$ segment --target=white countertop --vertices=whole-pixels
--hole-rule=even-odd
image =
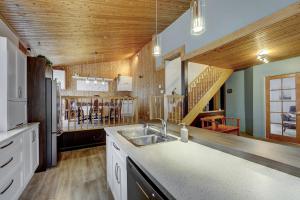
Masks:
[[[17,135],[34,127],[34,126],[38,126],[39,124],[39,122],[35,122],[37,123],[29,123],[20,127],[7,131],[4,131],[0,132],[0,143],[5,141],[11,138],[12,137]]]
[[[198,144],[193,142],[183,143],[179,141],[169,142],[141,147],[136,147],[116,132],[119,130],[131,127],[137,127],[131,124],[130,126],[115,127],[105,128],[116,140],[120,146],[129,156],[158,182],[174,197],[181,200],[198,199],[210,199],[215,200],[220,199],[241,200],[252,199],[289,200],[298,200],[300,197],[300,178],[260,165],[229,154]]]

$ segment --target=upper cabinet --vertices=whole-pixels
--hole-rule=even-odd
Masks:
[[[27,97],[27,57],[12,43],[6,38],[0,37],[1,58],[2,62],[1,63],[1,71],[5,74],[7,74],[6,78],[1,80],[1,87],[7,87],[7,99],[13,101],[26,101]]]
[[[118,76],[117,81],[117,91],[132,91],[132,77],[128,76]]]
[[[17,85],[17,98],[19,99],[26,100],[27,98],[27,56],[23,54],[24,53],[19,50],[17,50],[17,71],[16,75]]]
[[[5,87],[6,84],[7,86],[7,94],[8,100],[13,100],[17,99],[17,80],[16,76],[17,72],[17,52],[16,48],[9,40],[5,39],[4,39],[2,44],[1,42],[1,48],[4,48],[4,53],[1,59],[4,61],[6,60],[6,66],[5,64],[1,66],[1,69],[7,70],[7,83],[1,83],[1,85]],[[6,49],[5,47],[6,45]]]
[[[0,131],[6,131],[14,128],[19,125],[27,123],[27,57],[9,40],[4,37],[0,37],[0,101],[0,108],[1,112],[0,119]]]

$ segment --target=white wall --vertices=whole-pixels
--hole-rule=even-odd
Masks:
[[[181,58],[178,58],[171,61],[166,61],[165,68],[165,94],[169,95],[169,93],[170,95],[175,88],[177,89],[175,90],[177,94],[182,94],[181,89]]]
[[[245,130],[245,105],[244,80],[244,71],[238,71],[234,73],[233,73],[230,78],[226,81],[226,117],[231,117],[240,119],[240,130],[244,132]],[[228,88],[232,90],[232,93],[227,93]]]
[[[297,2],[299,0],[206,0],[205,5],[206,32],[199,36],[192,36],[190,33],[190,10],[187,11],[173,23],[162,32],[160,33],[162,49],[162,55],[164,55],[179,47],[185,45],[185,50],[187,54],[206,45],[231,33],[250,24],[283,8],[288,6],[289,4]],[[161,56],[155,60],[158,67],[161,63]]]
[[[8,39],[18,47],[19,45],[19,40],[17,36],[10,30],[4,22],[0,19],[0,36],[10,38]]]
[[[189,62],[188,65],[188,84],[189,84],[198,76],[207,68],[207,65],[200,64],[191,62]]]

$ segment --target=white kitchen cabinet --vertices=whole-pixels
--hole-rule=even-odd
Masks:
[[[23,124],[27,123],[27,57],[12,43],[8,39],[4,37],[0,37],[0,89],[1,93],[0,98],[0,108],[1,112],[0,119],[0,131],[5,131],[10,130],[18,126],[19,124]],[[20,112],[17,111],[20,110]]]
[[[118,76],[117,81],[117,91],[132,91],[132,77],[128,76]]]
[[[38,165],[38,154],[39,150],[38,145],[38,124],[31,125],[25,125],[25,126],[3,133],[7,135],[11,134],[13,135],[0,143],[0,200],[17,200],[26,186],[29,182],[33,175]]]
[[[111,137],[107,132],[106,135],[106,156],[107,162],[106,160],[107,164],[106,162],[107,168],[107,182],[110,188],[111,186],[112,188],[112,148],[111,150],[112,145],[111,141]]]
[[[30,133],[31,145],[31,157],[32,155],[31,164],[31,172],[34,173],[37,168],[39,164],[39,136],[38,127],[33,128]]]
[[[115,200],[127,200],[127,179],[126,160],[126,156],[125,154],[117,143],[111,135],[107,134],[107,166],[107,180]]]
[[[23,134],[24,146],[24,155],[28,155],[26,156],[24,156],[24,181],[26,185],[30,180],[38,166],[39,162],[39,146],[38,128],[36,127],[34,127]]]
[[[20,50],[17,50],[17,70],[16,74],[17,86],[17,97],[19,101],[21,100],[25,100],[26,102],[27,96],[27,56],[23,54]]]
[[[17,50],[15,46],[8,40],[4,41],[1,45],[2,47],[6,45],[6,52],[4,51],[3,58],[2,58],[4,62],[6,59],[7,65],[5,66],[1,66],[1,68],[7,68],[7,83],[4,83],[4,86],[7,85],[7,99],[10,100],[16,100],[17,98],[17,61]]]
[[[27,123],[27,102],[21,101],[8,101],[7,104],[8,107],[7,108],[8,111],[7,116],[7,124],[8,122],[7,129],[9,130],[21,125]]]

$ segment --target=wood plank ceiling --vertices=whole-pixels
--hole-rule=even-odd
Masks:
[[[0,13],[19,35],[22,41],[28,44],[38,54],[42,54],[46,56],[56,65],[63,65],[84,63],[89,62],[99,62],[103,54],[104,61],[109,61],[118,60],[130,57],[143,47],[146,43],[150,41],[155,31],[155,0],[78,0],[74,1],[66,0],[0,0]],[[163,30],[174,21],[189,8],[190,0],[158,0],[159,20],[159,31]],[[99,53],[95,57],[95,52]]]
[[[300,56],[300,6],[298,7],[298,14],[296,14],[266,27],[260,29],[242,37],[213,49],[194,56],[188,59],[189,61],[204,64],[225,68],[228,68],[236,70],[249,67],[263,63],[257,59],[257,54],[260,50],[265,49],[268,51],[268,58],[270,62],[289,58],[297,56]]]

